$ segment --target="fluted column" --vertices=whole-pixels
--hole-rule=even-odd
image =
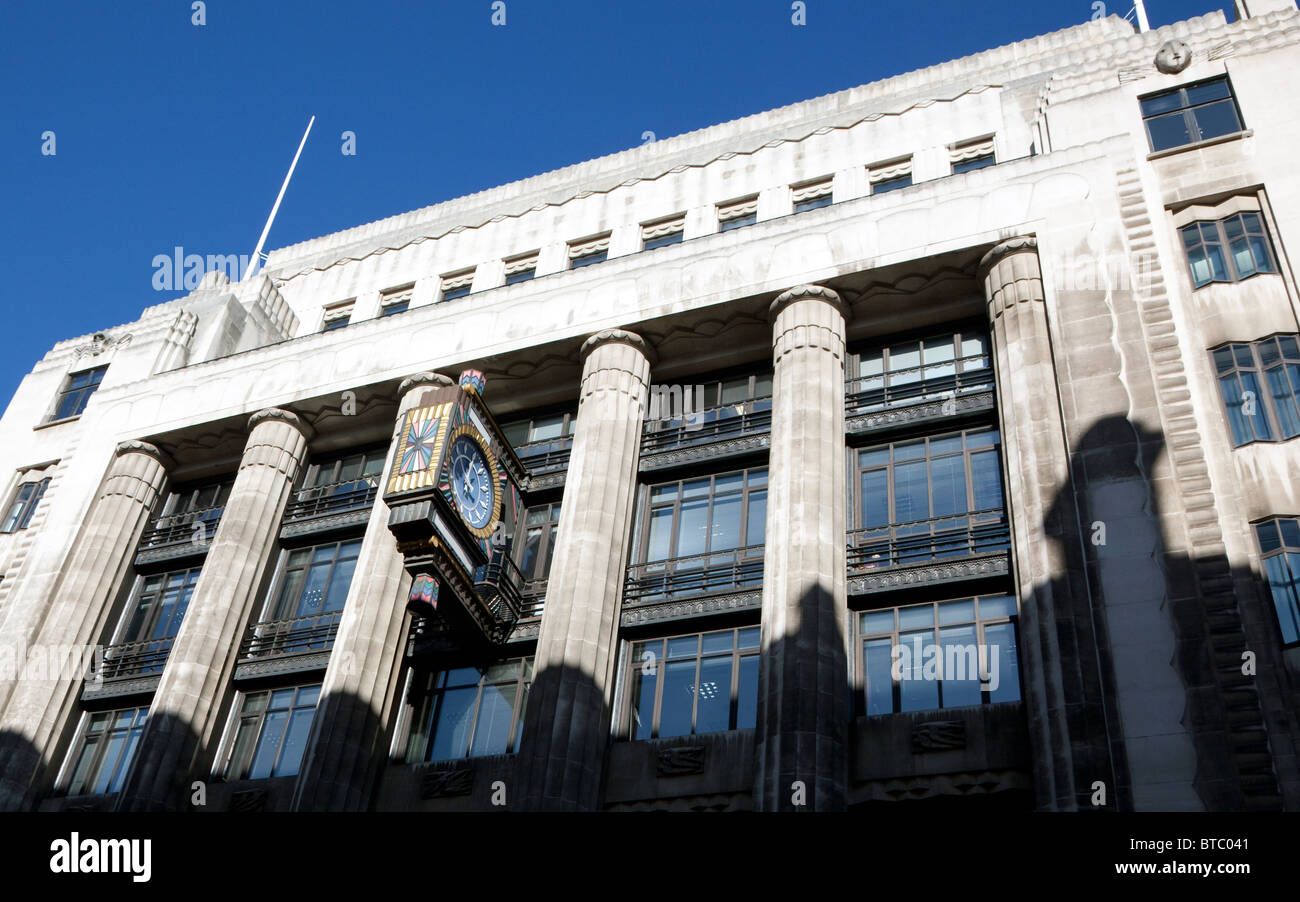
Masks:
[[[822,286],[802,285],[783,293],[772,304],[774,359],[772,423],[764,573],[754,803],[756,810],[841,810],[845,807],[850,694],[846,655],[846,560],[844,367],[846,307],[835,292]]]
[[[549,576],[546,603],[535,659],[535,678],[527,706],[518,764],[520,807],[537,810],[593,810],[599,803],[601,775],[607,744],[619,616],[634,505],[642,424],[648,402],[650,351],[639,336],[620,330],[608,330],[591,337],[583,346],[584,365],[579,412],[563,496],[557,548]]]
[[[1077,523],[1069,474],[1069,455],[1062,418],[1036,239],[1031,236],[1005,240],[986,254],[980,264],[989,311],[1009,515],[1011,524],[1021,624],[1021,653],[1025,671],[1024,701],[1036,758],[1034,773],[1039,807],[1070,810],[1076,807],[1073,751],[1067,720],[1067,694],[1057,622],[1071,620],[1070,592],[1064,576],[1069,570],[1068,543],[1078,544]]]
[[[386,749],[382,746],[394,704],[402,659],[406,610],[403,602],[410,589],[410,577],[404,569],[404,559],[388,526],[389,508],[379,496],[374,503],[322,687],[322,691],[296,787],[294,807],[300,810],[365,810]],[[447,377],[430,372],[404,379],[399,389],[399,407],[384,474],[390,473],[404,417],[412,409],[422,406],[426,391],[455,384]]]
[[[210,751],[219,739],[219,715],[235,666],[236,652],[268,567],[272,566],[280,520],[288,495],[307,454],[307,428],[294,413],[274,408],[255,413],[249,420],[250,433],[236,478],[189,605],[156,691],[133,767],[119,801],[120,810],[163,810],[183,808],[189,800],[187,779],[201,751]]]
[[[34,647],[92,645],[99,640],[120,582],[127,573],[136,545],[166,478],[163,456],[155,446],[132,440],[118,445],[109,472],[76,538],[73,550],[48,604],[48,613],[35,636]],[[9,690],[0,725],[0,811],[22,808],[42,759],[69,718],[74,715],[82,680],[61,672],[60,679],[7,681]],[[15,649],[15,661],[21,666],[27,649]],[[57,769],[58,762],[48,761],[47,765]]]

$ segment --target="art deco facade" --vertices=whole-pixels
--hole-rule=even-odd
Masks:
[[[278,250],[257,276],[235,284],[213,273],[190,295],[145,309],[136,321],[56,344],[26,377],[0,423],[0,572],[0,808],[54,810],[856,809],[907,806],[1072,810],[1300,809],[1300,479],[1300,307],[1288,250],[1300,239],[1299,120],[1288,92],[1300,67],[1300,15],[1292,3],[1261,0],[1141,35],[1116,16],[663,141]],[[405,417],[466,370],[486,375],[485,402],[515,449],[523,506],[512,529],[492,538],[505,563],[473,577],[502,597],[507,640],[485,650],[406,606],[413,588],[383,494]],[[61,646],[104,646],[93,675],[32,675],[32,658]]]

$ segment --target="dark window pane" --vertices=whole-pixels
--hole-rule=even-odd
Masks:
[[[663,665],[664,675],[664,684],[659,733],[660,737],[670,737],[690,734],[695,687],[696,663],[693,659],[684,661],[672,661]]]
[[[737,710],[736,729],[753,729],[756,725],[756,718],[758,687],[759,655],[751,654],[742,657],[739,663]]]
[[[986,651],[986,675],[988,679],[991,702],[1013,701],[1020,698],[1018,667],[1018,659],[1013,625],[1008,623],[987,626],[984,631]]]
[[[732,657],[728,655],[702,659],[698,684],[698,707],[695,732],[700,733],[723,731],[730,729],[731,687]]]
[[[1196,108],[1193,112],[1199,131],[1199,140],[1206,140],[1225,135],[1234,134],[1242,130],[1234,104],[1231,100],[1225,100]]]
[[[1153,151],[1159,151],[1185,145],[1199,139],[1194,138],[1189,130],[1186,115],[1182,112],[1177,112],[1147,120],[1147,126]]]

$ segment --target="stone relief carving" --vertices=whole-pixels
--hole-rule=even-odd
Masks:
[[[1167,74],[1176,74],[1181,72],[1189,66],[1192,60],[1192,52],[1189,46],[1181,40],[1171,39],[1161,46],[1155,58],[1155,67],[1161,72]]]

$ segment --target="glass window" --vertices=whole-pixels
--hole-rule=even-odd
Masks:
[[[757,196],[717,206],[717,213],[719,224],[719,231],[723,232],[753,225],[757,222]]]
[[[1270,441],[1277,437],[1289,440],[1300,433],[1300,335],[1277,335],[1257,342],[1226,345],[1211,352],[1234,443],[1239,446],[1256,441]]]
[[[967,160],[952,163],[952,170],[953,174],[959,174],[984,168],[995,165],[995,156],[991,153],[977,156]]]
[[[69,375],[59,395],[51,421],[57,421],[80,415],[85,409],[92,395],[98,388],[107,369],[107,365]]]
[[[1221,76],[1210,80],[1151,95],[1139,101],[1152,152],[1156,152],[1239,132],[1243,128],[1227,77]]]
[[[81,795],[114,793],[120,790],[129,770],[148,712],[147,707],[83,713],[81,732],[74,746],[70,759],[72,765],[66,791],[68,795]]]
[[[1180,230],[1194,285],[1198,289],[1213,282],[1239,281],[1259,273],[1273,273],[1277,271],[1270,245],[1260,213],[1244,212],[1217,222],[1202,221],[1189,224]]]
[[[576,269],[602,262],[606,260],[608,256],[608,249],[600,250],[570,258],[570,269]]]
[[[507,273],[505,280],[505,285],[513,285],[533,279],[536,274],[536,265],[514,271]]]
[[[48,477],[37,481],[25,482],[19,486],[0,529],[0,533],[10,533],[27,528],[52,479]]]
[[[1293,518],[1281,518],[1256,524],[1255,529],[1261,550],[1263,567],[1274,604],[1284,645],[1290,646],[1300,644],[1300,520]]]
[[[362,540],[355,540],[331,543],[293,550],[288,553],[279,593],[267,619],[275,621],[302,618],[342,611],[356,564]]]
[[[871,183],[871,192],[873,195],[911,186],[913,182],[911,174],[909,173],[905,175],[893,178],[876,181]]]
[[[372,449],[367,451],[353,453],[316,462],[309,467],[300,496],[310,494],[304,490],[330,488],[333,495],[377,486],[386,460],[387,449]],[[314,497],[320,493],[310,493]]]
[[[1015,626],[1017,611],[1015,598],[1007,594],[927,603],[858,613],[855,618],[861,658],[859,713],[877,715],[1013,701],[1021,698]]]
[[[533,677],[533,658],[503,660],[486,668],[463,667],[434,671],[416,671],[411,698],[412,716],[407,753],[408,762],[451,760],[512,753],[518,750],[527,698]]]
[[[243,695],[239,717],[226,776],[229,780],[258,779],[297,775],[304,753],[320,692],[320,684],[266,690]]]
[[[193,568],[143,576],[138,579],[136,591],[117,642],[135,642],[153,639],[166,639],[176,637],[201,572],[196,566]]]
[[[988,390],[993,381],[987,333],[972,330],[946,332],[924,338],[868,348],[852,355],[846,389],[848,410],[852,414],[884,409],[948,397],[963,393]]]
[[[639,526],[639,562],[650,562],[718,552],[733,552],[737,549],[763,545],[766,516],[767,474],[766,467],[711,476],[706,476],[649,487]],[[726,560],[734,559],[734,554],[727,554]]]
[[[631,643],[628,648],[625,735],[632,740],[659,738],[752,728],[756,725],[760,628],[755,626]]]
[[[519,567],[525,581],[547,580],[555,550],[560,514],[560,502],[529,507],[522,523],[523,534],[519,546]]]

